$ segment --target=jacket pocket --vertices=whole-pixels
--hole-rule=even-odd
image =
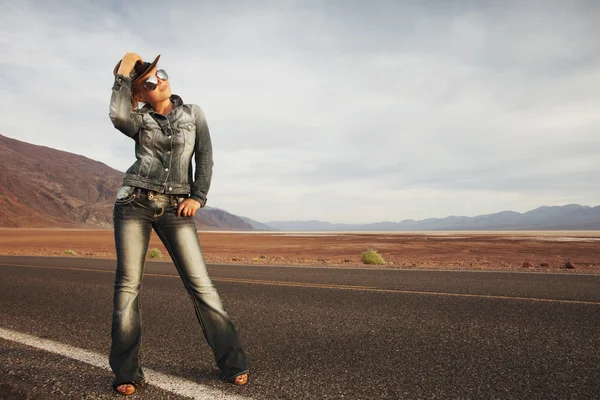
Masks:
[[[119,189],[116,196],[115,201],[115,202],[120,204],[127,203],[133,200],[136,196],[134,192],[135,188],[133,186],[125,185]]]
[[[192,144],[193,145],[195,141],[196,132],[195,131],[195,124],[193,123],[184,123],[179,125],[179,128],[183,136],[186,143],[188,144]]]

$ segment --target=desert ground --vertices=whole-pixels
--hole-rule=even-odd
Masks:
[[[382,267],[390,268],[531,271],[543,271],[600,273],[600,231],[498,231],[360,232],[244,232],[198,231],[205,259],[208,263],[219,264],[306,265],[338,267],[343,266],[365,267],[361,260],[361,252],[370,249],[376,250],[386,262]],[[71,256],[115,259],[113,229],[72,229],[0,228],[0,254],[9,255]],[[162,255],[152,260],[171,262],[169,254],[157,235],[153,231],[148,249],[157,248]]]

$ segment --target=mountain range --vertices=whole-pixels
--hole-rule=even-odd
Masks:
[[[112,212],[116,193],[121,186],[124,173],[110,167],[103,163],[80,155],[21,141],[0,135],[0,227],[19,227],[112,228]],[[222,209],[208,206],[198,210],[193,217],[199,230],[277,230],[308,231],[407,231],[432,230],[600,230],[600,206],[591,207],[574,204],[561,206],[543,206],[524,213],[506,211],[472,217],[454,216],[443,218],[430,218],[418,221],[409,219],[398,222],[387,221],[367,224],[348,224],[319,221],[281,221],[259,222],[247,217],[234,215]]]
[[[420,231],[455,230],[600,230],[600,206],[591,207],[574,204],[569,204],[562,206],[544,206],[522,213],[511,211],[505,211],[472,217],[458,216],[451,216],[444,218],[430,218],[418,221],[409,219],[398,222],[382,222],[366,224],[337,224],[320,221],[272,221],[263,223],[277,230],[305,231]]]

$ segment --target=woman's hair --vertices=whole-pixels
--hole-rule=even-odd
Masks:
[[[132,111],[136,110],[138,105],[138,101],[142,101],[142,86],[139,81],[134,83],[133,83],[131,87],[131,99],[130,97],[131,105],[131,109]]]

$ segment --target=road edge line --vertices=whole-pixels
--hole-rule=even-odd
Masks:
[[[104,356],[94,352],[62,343],[28,334],[0,327],[0,338],[53,353],[103,369],[108,370],[112,372],[108,363],[108,356]],[[177,395],[199,400],[223,399],[240,400],[247,399],[247,397],[232,394],[182,378],[162,373],[148,368],[144,368],[144,373],[148,384]]]

